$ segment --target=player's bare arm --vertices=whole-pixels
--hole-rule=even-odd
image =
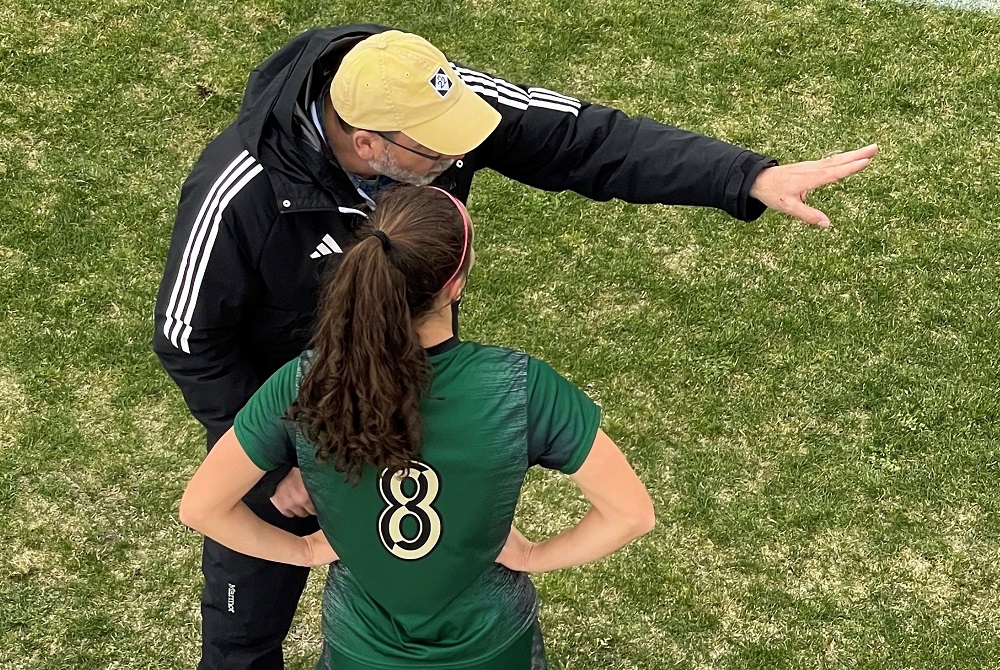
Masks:
[[[302,538],[272,525],[257,517],[241,500],[265,473],[252,462],[241,446],[234,430],[230,429],[219,441],[193,476],[182,498],[180,509],[180,519],[184,524],[227,547],[243,554],[275,562],[308,567],[330,563],[338,558],[321,531]]]
[[[587,459],[572,478],[591,504],[591,508],[578,524],[560,534],[539,543],[531,543],[514,527],[497,561],[509,568],[527,572],[544,572],[588,563],[606,556],[651,530],[655,523],[655,513],[648,492],[618,447],[603,431],[599,430]]]

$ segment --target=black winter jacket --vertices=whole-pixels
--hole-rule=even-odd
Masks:
[[[345,51],[359,39],[388,28],[372,25],[351,25],[309,31],[295,38],[251,73],[238,119],[206,147],[183,187],[165,271],[156,304],[153,349],[180,388],[193,415],[206,427],[210,446],[232,425],[235,414],[273,371],[301,352],[308,340],[321,279],[334,268],[368,205],[339,165],[320,149],[310,129],[307,107],[333,75]],[[528,185],[551,191],[571,190],[591,199],[717,207],[742,220],[756,219],[766,208],[747,194],[759,171],[776,161],[716,140],[540,88],[518,85],[457,65],[457,74],[501,113],[503,121],[483,144],[440,176],[435,183],[466,201],[474,173],[486,167]]]

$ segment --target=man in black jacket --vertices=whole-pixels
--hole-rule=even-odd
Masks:
[[[774,160],[725,143],[540,88],[520,86],[452,63],[423,39],[374,25],[352,25],[305,32],[252,72],[238,119],[207,147],[184,184],[168,259],[156,306],[155,352],[182,391],[192,414],[205,426],[209,449],[230,427],[237,412],[270,374],[306,347],[321,278],[334,267],[360,219],[374,207],[374,192],[390,182],[433,183],[466,201],[475,171],[486,167],[526,184],[551,191],[571,190],[593,199],[717,207],[742,220],[754,220],[769,206],[816,225],[829,225],[825,215],[803,203],[808,191],[861,170],[878,149],[874,146],[819,161],[778,166]],[[270,563],[237,554],[206,539],[203,555],[203,648],[200,668],[283,668],[282,646],[309,570]],[[297,469],[269,473],[245,500],[262,519],[304,535],[318,528]]]

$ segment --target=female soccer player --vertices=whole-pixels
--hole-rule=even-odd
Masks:
[[[331,563],[323,600],[324,649],[318,667],[331,670],[537,670],[546,667],[537,618],[537,594],[526,573],[554,570],[598,560],[653,528],[654,514],[648,493],[616,445],[599,429],[600,411],[590,399],[546,364],[518,351],[457,340],[453,331],[452,304],[460,298],[474,260],[472,224],[462,203],[435,187],[398,187],[382,197],[367,233],[346,254],[324,294],[311,349],[276,372],[250,400],[192,478],[180,504],[182,522],[237,552],[304,567]],[[592,505],[578,524],[543,542],[530,542],[511,525],[526,471],[534,464],[568,473]],[[266,472],[290,464],[300,468],[322,530],[302,538],[277,528],[256,517],[240,500]]]

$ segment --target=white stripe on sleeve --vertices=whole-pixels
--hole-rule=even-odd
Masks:
[[[166,312],[166,319],[163,332],[174,346],[190,353],[186,343],[191,330],[190,321],[204,272],[215,238],[222,213],[232,198],[262,169],[247,151],[243,151],[226,167],[212,186],[202,204],[186,244]]]
[[[570,113],[575,116],[578,116],[579,110],[574,107],[545,100],[533,99],[529,105],[530,107],[543,108]]]
[[[189,338],[192,331],[192,319],[203,279],[221,222],[223,212],[230,202],[239,192],[248,183],[263,170],[262,165],[253,165],[233,187],[229,189],[221,200],[212,221],[210,233],[200,260],[197,273],[194,280],[192,294],[182,320],[185,325],[180,340],[181,349],[186,353],[190,353]]]
[[[191,264],[192,251],[197,239],[199,247],[202,235],[201,228],[205,219],[206,210],[215,202],[218,191],[227,181],[232,173],[242,165],[249,154],[244,150],[228,165],[210,189],[201,206],[186,244],[166,312],[166,320],[163,333],[174,345],[178,346],[175,335],[171,332],[175,330],[175,314],[178,310],[178,301],[179,295],[185,285],[185,278],[187,274],[187,269]]]
[[[487,97],[496,98],[499,102],[508,106],[523,110],[527,109],[528,103],[498,95],[497,89],[484,87],[479,85],[468,85],[469,88],[474,91],[482,94]]]
[[[543,108],[564,112],[577,116],[582,103],[574,98],[543,88],[531,87],[525,90],[506,81],[451,63],[457,74],[470,89],[484,96],[497,99],[498,103],[525,111],[529,107]]]
[[[564,103],[576,106],[578,109],[581,105],[581,103],[578,99],[544,88],[530,87],[527,89],[530,96],[542,98]]]

